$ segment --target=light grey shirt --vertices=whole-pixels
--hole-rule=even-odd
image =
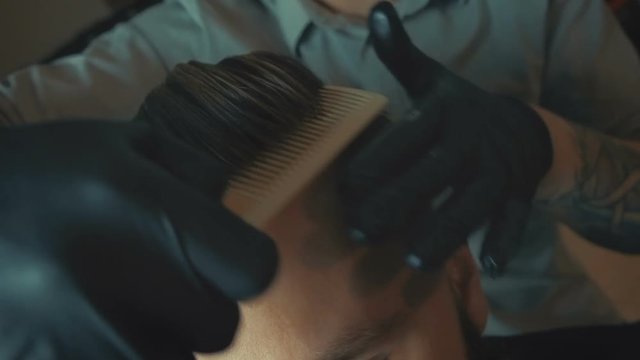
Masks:
[[[214,63],[223,58],[253,50],[269,50],[297,57],[327,83],[353,86],[383,93],[391,99],[391,114],[396,117],[408,110],[410,103],[405,93],[374,55],[364,24],[331,13],[309,0],[167,0],[98,38],[81,54],[62,59],[52,64],[27,68],[10,75],[0,84],[0,124],[15,124],[73,117],[131,119],[149,89],[160,83],[175,64],[193,59]],[[487,90],[517,97],[525,101],[541,105],[572,120],[619,136],[640,138],[640,64],[637,55],[602,0],[400,0],[397,5],[405,26],[419,48],[460,75]],[[488,334],[510,334],[571,325],[616,323],[620,320],[605,298],[580,270],[557,247],[557,236],[552,222],[541,212],[535,212],[523,245],[505,276],[497,280],[485,279],[483,284],[490,301],[492,313],[487,330]],[[472,248],[476,249],[482,233],[470,237]]]

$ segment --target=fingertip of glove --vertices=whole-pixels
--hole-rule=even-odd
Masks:
[[[481,258],[481,264],[484,271],[493,279],[497,278],[501,275],[503,271],[503,267],[499,265],[495,258],[490,255],[486,255]]]
[[[233,306],[226,308],[222,310],[218,308],[215,316],[215,325],[212,327],[210,321],[205,329],[201,329],[196,335],[197,339],[191,350],[202,353],[209,353],[221,351],[229,347],[234,341],[240,319],[240,313],[237,305],[233,302]]]
[[[389,12],[394,10],[394,5],[387,1],[381,1],[376,4],[371,10],[368,21],[370,25],[377,25],[388,26],[389,22],[388,16]]]
[[[277,272],[279,260],[277,249],[274,243],[267,235],[257,232],[252,236],[256,237],[249,242],[247,247],[245,260],[242,265],[246,279],[240,279],[235,285],[228,288],[227,292],[230,297],[237,300],[245,300],[257,296],[265,291],[270,285]]]
[[[201,239],[185,238],[184,243],[186,254],[195,271],[206,283],[210,284],[223,293],[225,297],[237,301],[254,297],[265,291],[271,283],[277,271],[278,265],[278,253],[274,242],[266,235],[254,229],[248,229],[245,224],[236,223],[242,229],[235,229],[228,223],[224,233],[218,233],[219,239],[206,241]]]
[[[411,254],[411,253],[405,256],[405,262],[410,268],[419,270],[423,268],[424,264],[424,263],[421,257],[420,257],[415,254]]]
[[[394,22],[395,10],[394,6],[388,1],[384,1],[375,5],[370,12],[368,19],[368,24],[370,29],[375,36],[374,37],[379,46],[381,41],[387,46],[391,46],[391,41],[394,36],[395,26]]]
[[[269,287],[277,271],[279,262],[278,252],[274,242],[268,236],[261,234],[263,237],[260,248],[261,260],[259,267],[255,269],[256,281],[254,288],[247,292],[247,297],[251,297],[261,293]]]

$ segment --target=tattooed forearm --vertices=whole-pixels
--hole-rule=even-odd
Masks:
[[[590,241],[613,250],[629,253],[640,253],[640,147],[597,132],[576,126],[576,134],[582,165],[580,172],[576,176],[576,187],[567,194],[546,204],[555,216]]]

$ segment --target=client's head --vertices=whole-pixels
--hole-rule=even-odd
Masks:
[[[280,256],[280,270],[268,291],[256,299],[241,304],[243,319],[236,340],[229,350],[211,358],[246,359],[371,360],[376,359],[462,359],[475,356],[478,337],[486,319],[487,307],[480,287],[478,271],[467,248],[461,248],[445,262],[442,268],[431,273],[411,271],[403,265],[403,239],[399,236],[383,244],[369,247],[355,246],[347,238],[339,201],[335,189],[339,174],[334,167],[327,170],[271,221],[266,230],[276,243]],[[177,66],[163,83],[146,98],[138,117],[239,169],[250,163],[261,152],[274,145],[316,110],[318,94],[322,84],[311,72],[294,60],[283,56],[261,52],[226,59],[213,66],[194,62]]]

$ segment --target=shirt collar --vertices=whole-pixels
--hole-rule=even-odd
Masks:
[[[402,18],[408,17],[413,15],[424,8],[429,5],[432,0],[399,0],[395,5],[399,15]]]
[[[262,0],[263,3],[275,16],[280,28],[286,42],[291,51],[295,53],[298,43],[307,27],[311,25],[311,19],[306,9],[301,2],[302,0]]]
[[[340,28],[346,25],[346,21],[342,19],[335,19],[338,21],[331,21],[327,17],[332,17],[337,18],[341,16],[337,15],[332,15],[325,13],[317,13],[317,6],[311,6],[312,0],[261,0],[271,11],[276,17],[286,42],[290,50],[295,53],[306,29],[319,19],[324,18],[323,25],[340,24]],[[404,18],[412,15],[426,7],[433,0],[397,0],[396,7],[399,15]]]

